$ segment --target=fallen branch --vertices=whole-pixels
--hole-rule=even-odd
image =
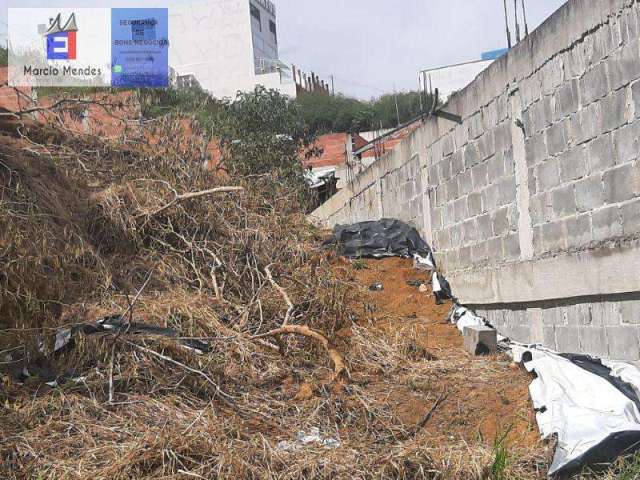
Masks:
[[[64,98],[49,106],[39,106],[17,111],[15,112],[7,110],[0,112],[0,116],[5,116],[20,117],[34,113],[45,112],[53,112],[67,105],[83,105],[81,106],[95,105],[104,109],[107,113],[111,114],[110,109],[121,107],[126,105],[121,102],[114,103],[110,102],[102,102],[95,100],[76,99]],[[32,99],[21,92],[19,92],[19,96],[24,96],[33,102]],[[20,91],[14,87],[13,87],[15,91]]]
[[[262,334],[253,337],[253,339],[259,339],[270,336],[275,337],[288,334],[296,334],[308,337],[313,339],[320,343],[327,352],[329,357],[333,363],[336,377],[347,371],[342,355],[335,349],[331,347],[329,342],[325,336],[307,326],[299,325],[285,325],[278,328]]]
[[[437,399],[433,405],[427,413],[420,422],[411,429],[404,437],[404,440],[414,436],[423,428],[424,428],[431,418],[436,409],[447,399],[449,394],[443,392]]]
[[[147,216],[154,216],[170,208],[176,204],[182,201],[218,193],[244,192],[244,187],[230,186],[228,187],[219,187],[202,191],[182,194],[176,194],[174,190],[175,195],[174,199],[162,207],[150,213],[144,213],[136,215],[136,217]]]
[[[448,398],[448,393],[442,393],[431,408],[427,413],[423,419],[418,423],[414,429],[415,432],[417,433],[418,430],[423,428],[428,422],[437,408],[438,408],[440,404],[444,402]]]
[[[272,276],[270,269],[273,264],[270,264],[265,268],[265,272],[269,281],[273,287],[277,289],[287,304],[288,308],[281,326],[287,326],[294,309],[294,306],[289,297],[286,291],[279,285],[275,282]]]
[[[216,389],[216,393],[220,395],[225,402],[230,403],[234,400],[234,397],[223,391],[216,382],[211,379],[209,375],[202,371],[191,367],[172,358],[145,347],[125,340],[126,343],[145,352],[153,355],[163,360],[173,364],[202,377]]]
[[[113,375],[115,351],[115,344],[123,332],[125,333],[129,330],[133,317],[133,307],[151,279],[152,273],[154,271],[150,270],[145,281],[134,297],[133,301],[129,301],[128,296],[127,299],[129,306],[127,310],[120,316],[123,320],[129,313],[129,319],[124,330],[123,329],[119,329],[112,343],[109,368],[109,384],[108,403],[112,405],[114,398],[114,392]]]

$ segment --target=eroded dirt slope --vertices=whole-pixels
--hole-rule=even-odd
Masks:
[[[505,434],[509,445],[516,449],[543,451],[546,447],[541,444],[527,387],[533,378],[503,354],[472,358],[464,349],[460,331],[447,321],[451,304],[436,305],[432,295],[428,274],[414,269],[409,259],[364,260],[365,268],[358,268],[345,264],[340,268],[358,283],[372,313],[373,323],[364,328],[375,328],[390,343],[405,343],[407,367],[400,369],[393,382],[383,379],[369,380],[368,389],[378,391],[380,401],[388,402],[408,428],[419,424],[431,410],[438,398],[447,396],[433,411],[421,434],[425,441],[448,443],[462,442],[471,443],[481,442],[490,446]],[[420,281],[429,286],[428,292],[422,292],[414,284]],[[371,291],[369,286],[378,283],[383,285],[383,291]],[[358,372],[353,372],[354,378],[358,379]]]

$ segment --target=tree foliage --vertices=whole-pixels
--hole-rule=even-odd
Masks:
[[[351,98],[340,95],[332,96],[321,93],[304,93],[297,100],[306,122],[313,130],[321,133],[332,132],[359,131],[370,130],[373,119],[373,110],[370,104]]]
[[[189,87],[191,88],[145,89],[141,89],[140,94],[142,109],[142,115],[146,118],[156,118],[169,113],[192,114],[200,121],[202,125],[212,129],[215,118],[221,107],[221,103],[199,87]]]
[[[0,47],[0,67],[4,67],[8,66],[8,50],[5,48]]]
[[[300,152],[309,150],[317,138],[307,126],[297,104],[275,90],[268,90],[258,86],[252,93],[239,93],[234,101],[224,101],[216,123],[216,136],[220,139],[225,165],[236,174],[245,175],[256,175],[275,174],[282,180],[298,182],[302,179],[303,169],[300,159]]]
[[[218,100],[199,88],[156,90],[141,90],[142,113],[144,117],[151,118],[171,113],[193,116],[202,130],[210,138],[219,142],[222,156],[219,166],[233,175],[261,177],[267,177],[280,183],[285,183],[304,192],[306,188],[304,180],[304,169],[300,159],[301,151],[309,155],[316,152],[313,146],[317,137],[306,123],[298,104],[275,90],[269,90],[259,86],[254,91],[246,93],[239,92],[234,100]]]
[[[421,114],[420,99],[420,93],[416,91],[387,94],[370,101],[363,101],[341,95],[331,96],[321,93],[303,93],[297,100],[307,124],[315,131],[319,133],[338,132],[358,132],[374,130],[382,128],[392,128],[415,118]],[[398,106],[396,111],[396,98]]]

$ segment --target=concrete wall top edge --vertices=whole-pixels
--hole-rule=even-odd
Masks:
[[[618,8],[617,3],[632,0],[569,0],[547,19],[526,38],[480,73],[473,82],[463,89],[453,94],[442,109],[460,115],[466,120],[504,92],[513,84],[529,76],[572,42],[578,39]],[[396,151],[414,143],[419,135],[428,138],[424,143],[428,146],[442,136],[456,128],[454,123],[436,117],[428,120],[425,124],[402,141]],[[353,188],[355,193],[359,193],[359,186],[366,186],[369,182],[362,180],[368,177],[375,171],[382,176],[397,167],[400,156],[391,151],[370,166],[359,173],[354,179],[354,183],[360,185]],[[585,7],[585,3],[594,4]]]

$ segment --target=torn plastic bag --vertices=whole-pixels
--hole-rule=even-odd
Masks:
[[[337,225],[334,229],[332,238],[324,244],[329,245],[336,245],[339,254],[350,258],[372,257],[376,258],[396,256],[416,259],[416,264],[430,268],[435,268],[435,263],[429,246],[420,236],[416,229],[399,220],[393,219],[383,219],[376,221],[370,221],[346,225]]]
[[[138,322],[133,322],[129,323],[123,319],[121,315],[111,315],[103,318],[94,323],[77,324],[69,328],[62,328],[57,331],[54,346],[54,352],[58,352],[71,344],[77,334],[89,335],[119,331],[125,332],[128,334],[144,334],[161,336],[169,338],[175,338],[182,346],[199,354],[207,353],[211,351],[211,346],[205,342],[197,339],[188,339],[178,338],[179,334],[176,330],[169,328],[165,328]]]
[[[420,256],[418,253],[414,253],[413,257],[414,259],[414,268],[421,270],[434,270],[436,265],[435,260],[431,251],[430,251],[428,255],[425,257]]]
[[[280,441],[277,446],[277,450],[288,451],[290,452],[299,450],[308,446],[313,445],[322,446],[330,448],[336,448],[341,446],[340,442],[336,439],[328,437],[324,437],[320,434],[320,430],[316,427],[312,427],[309,432],[299,431],[295,442],[291,442],[286,440]]]
[[[432,275],[432,289],[437,301],[440,302],[443,300],[454,299],[452,291],[450,285],[446,279],[438,272],[434,271]]]
[[[476,315],[474,312],[463,306],[456,305],[453,309],[450,317],[451,323],[455,324],[458,329],[463,333],[465,327],[477,326],[483,326],[487,324],[484,319]]]
[[[535,373],[537,377],[530,385],[530,392],[542,438],[557,436],[558,443],[549,475],[569,474],[578,471],[586,465],[596,466],[610,463],[620,456],[632,453],[640,447],[640,401],[638,395],[640,373],[633,365],[611,362],[615,368],[609,368],[605,362],[582,355],[560,355],[545,349],[514,346],[514,359],[522,359],[527,370]]]

